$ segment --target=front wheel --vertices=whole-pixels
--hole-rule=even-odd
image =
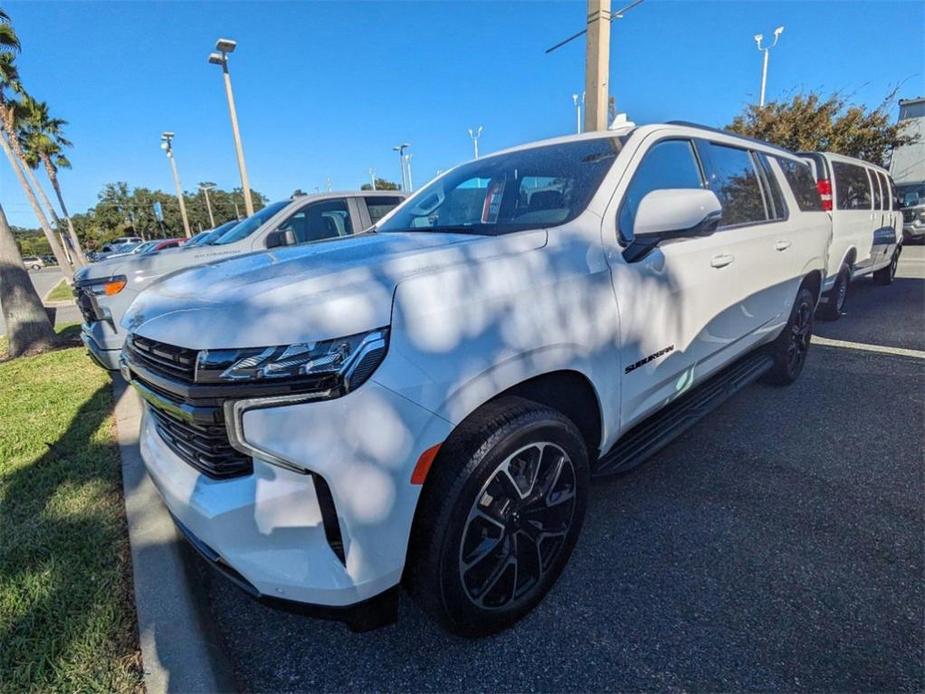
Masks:
[[[898,248],[894,253],[888,265],[874,272],[873,275],[874,282],[880,285],[884,286],[892,284],[895,278],[900,252]]]
[[[461,425],[441,450],[422,493],[406,575],[413,596],[426,611],[452,633],[472,637],[490,634],[507,628],[531,611],[552,587],[567,562],[580,532],[588,496],[589,464],[585,444],[574,424],[556,410],[519,398],[504,398],[484,406]]]
[[[764,377],[763,381],[777,385],[787,385],[795,381],[803,370],[812,335],[815,298],[810,290],[801,286],[794,304],[788,322],[778,337],[770,346],[770,351],[773,358],[773,366]]]

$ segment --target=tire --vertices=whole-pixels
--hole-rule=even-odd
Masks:
[[[798,293],[786,325],[780,334],[770,346],[770,352],[774,362],[772,368],[762,377],[764,382],[776,385],[788,385],[797,380],[804,366],[812,335],[813,325],[813,310],[815,298],[812,292],[803,285]]]
[[[900,252],[899,252],[898,248],[894,253],[889,264],[885,267],[878,270],[873,273],[873,279],[876,284],[883,286],[887,286],[893,283],[897,269]]]
[[[819,309],[819,314],[821,318],[830,321],[838,320],[843,314],[847,300],[848,290],[850,283],[851,270],[847,264],[843,264],[839,270],[835,283],[832,288],[826,295],[826,303],[822,304]]]
[[[37,265],[32,265],[31,268],[32,271],[39,271],[41,268],[41,266]]]
[[[567,562],[580,532],[588,499],[589,465],[585,442],[574,424],[558,411],[523,398],[505,397],[481,407],[443,445],[425,484],[414,525],[405,577],[413,597],[430,616],[452,633],[470,638],[502,631],[529,613],[552,587]]]

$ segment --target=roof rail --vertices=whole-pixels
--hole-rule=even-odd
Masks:
[[[666,123],[670,125],[684,126],[739,138],[748,141],[783,152],[791,156],[795,156],[795,153],[783,147],[755,138],[737,133],[731,131],[682,120],[673,120]]]

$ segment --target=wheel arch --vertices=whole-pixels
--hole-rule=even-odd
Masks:
[[[821,297],[821,292],[823,281],[822,272],[819,270],[812,270],[805,275],[800,287],[807,287],[814,295],[817,305]]]

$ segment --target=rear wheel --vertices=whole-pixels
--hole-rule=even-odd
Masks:
[[[839,270],[835,283],[830,291],[827,293],[825,298],[826,302],[821,305],[819,311],[820,317],[831,321],[838,320],[843,314],[849,288],[851,272],[850,268],[847,264],[843,264]]]
[[[893,283],[898,265],[900,252],[898,248],[894,253],[890,261],[889,265],[874,272],[873,275],[873,279],[877,284],[885,286]]]
[[[430,615],[452,632],[465,636],[487,635],[511,626],[539,603],[557,579],[568,560],[578,536],[585,512],[589,476],[588,455],[581,435],[571,421],[553,409],[519,398],[504,398],[487,405],[464,422],[442,448],[425,487],[412,538],[412,548],[406,575],[413,596]]]
[[[778,385],[788,385],[798,378],[804,366],[812,335],[813,325],[813,311],[815,300],[813,293],[804,286],[799,291],[788,322],[776,340],[771,344],[770,349],[774,362],[773,367],[762,379],[766,382]]]

